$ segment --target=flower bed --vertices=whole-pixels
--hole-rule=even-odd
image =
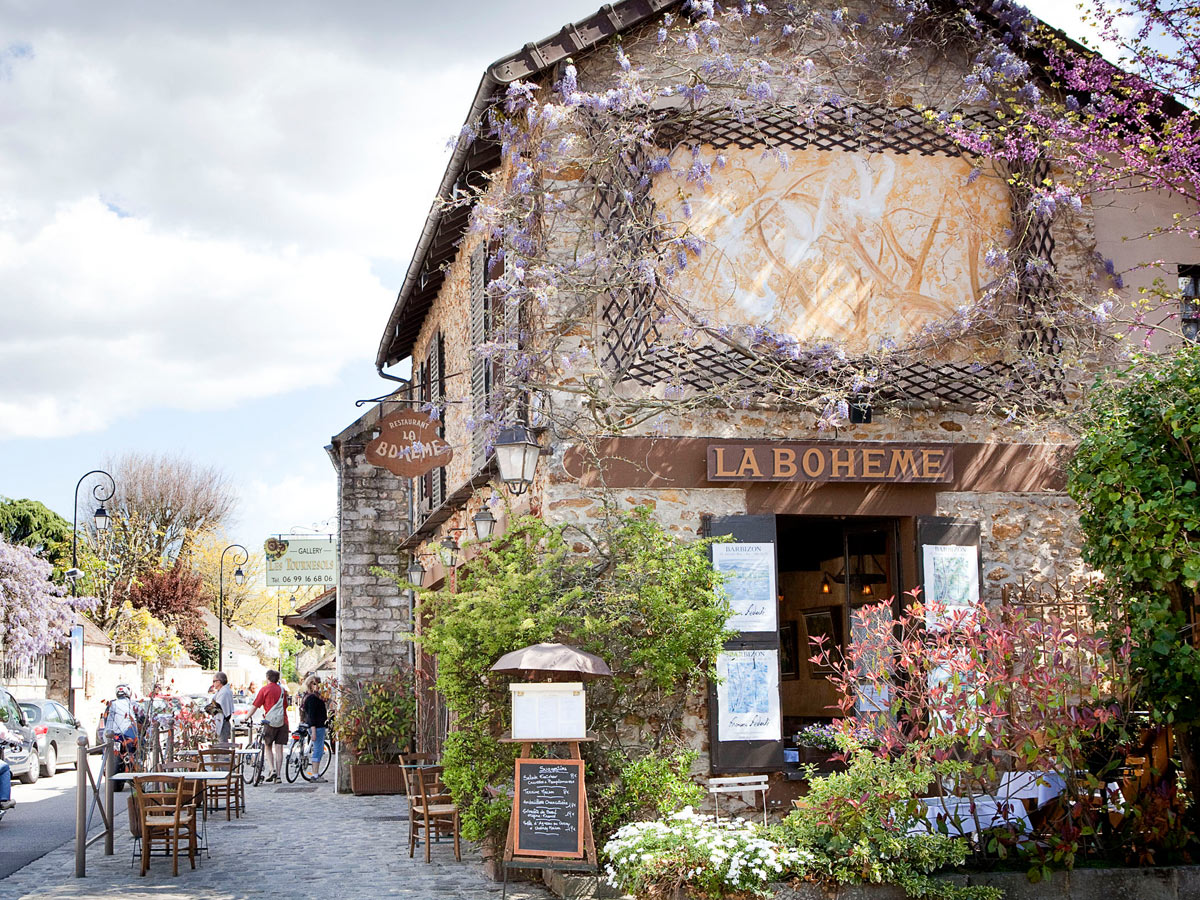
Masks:
[[[802,867],[805,861],[803,854],[783,848],[767,838],[762,827],[737,819],[720,821],[702,817],[688,807],[661,821],[631,823],[619,829],[603,848],[610,862],[606,867],[610,884],[636,896],[660,895],[671,896],[685,888],[697,895],[714,898],[741,892],[763,897],[772,895],[771,882],[779,879],[782,873]]]

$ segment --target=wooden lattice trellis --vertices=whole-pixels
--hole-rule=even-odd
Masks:
[[[708,144],[716,149],[768,147],[795,150],[808,148],[857,152],[960,156],[963,150],[931,124],[919,110],[905,106],[884,109],[857,103],[828,104],[810,111],[779,109],[742,121],[732,117],[705,117],[682,123],[663,121],[656,137],[661,146]],[[659,287],[652,285],[631,284],[627,278],[615,279],[599,310],[604,332],[603,363],[616,378],[651,386],[665,383],[707,392],[719,386],[752,389],[771,366],[742,352],[713,345],[701,348],[659,342],[663,336],[657,325]],[[998,362],[982,363],[898,363],[879,380],[878,398],[903,403],[967,406],[988,402],[1023,389],[1016,367]],[[627,165],[616,169],[611,181],[598,185],[595,215],[605,240],[623,242],[631,258],[651,248],[653,229],[630,227],[630,222],[650,223],[655,211],[648,184],[635,173],[641,168]],[[1051,291],[1051,275],[1033,266],[1023,278],[1021,302],[1030,326],[1022,338],[1022,350],[1056,353],[1060,347],[1054,325],[1038,325],[1037,309]],[[1022,259],[1034,256],[1049,262],[1055,245],[1049,224],[1040,220],[1027,230],[1017,255]],[[966,116],[969,124],[990,121],[984,112]],[[1047,376],[1061,385],[1061,371],[1056,371]]]

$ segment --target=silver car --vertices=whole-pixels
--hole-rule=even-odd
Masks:
[[[9,732],[14,732],[21,737],[21,748],[5,747],[3,751],[3,758],[10,766],[12,776],[27,784],[31,784],[37,781],[40,773],[39,756],[34,739],[34,729],[26,724],[24,714],[11,695],[6,689],[0,688],[0,718]]]
[[[44,699],[18,700],[27,723],[34,731],[39,756],[41,775],[46,777],[53,776],[60,766],[72,765],[76,758],[78,736],[87,737],[87,732],[67,709],[56,701]]]

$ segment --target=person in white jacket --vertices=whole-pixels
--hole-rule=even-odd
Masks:
[[[215,674],[212,685],[215,691],[213,701],[220,709],[213,714],[213,723],[219,742],[230,742],[232,738],[232,718],[234,710],[234,699],[232,691],[228,684],[228,676],[222,671]]]

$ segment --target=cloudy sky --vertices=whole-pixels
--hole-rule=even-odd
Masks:
[[[273,0],[164,3],[159,0],[0,0],[0,496],[37,498],[69,518],[78,476],[124,451],[173,452],[226,469],[237,485],[242,508],[231,538],[256,547],[268,533],[333,524],[336,479],[322,447],[359,414],[353,402],[388,390],[372,367],[375,349],[447,158],[446,138],[458,131],[486,64],[595,11],[599,0],[445,0],[439,4],[409,0]],[[1046,0],[1032,7],[1067,29],[1075,19],[1070,0]]]

